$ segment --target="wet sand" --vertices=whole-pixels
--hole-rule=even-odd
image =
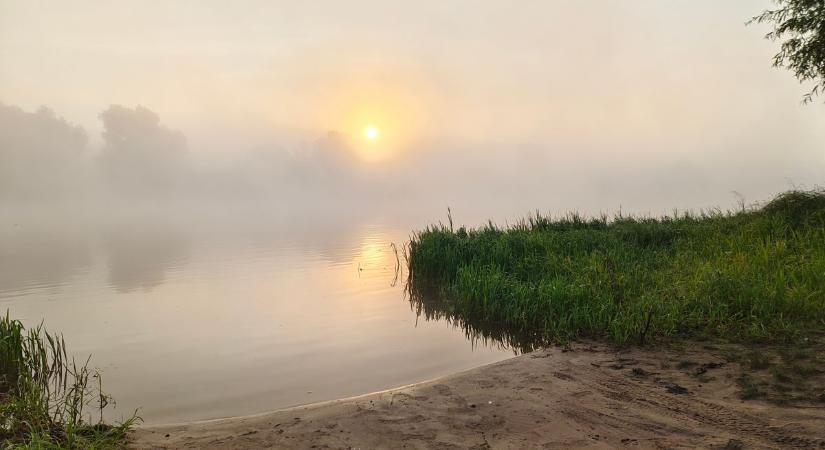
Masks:
[[[353,398],[288,409],[261,415],[177,425],[140,427],[131,434],[131,447],[138,449],[261,449],[266,448],[409,449],[632,448],[825,448],[825,407],[785,407],[758,401],[740,401],[735,381],[739,368],[696,345],[684,350],[618,350],[604,345],[583,343],[567,349],[554,348],[542,350],[433,381]],[[677,362],[688,358],[699,363],[704,376],[694,377],[696,369],[679,369]]]

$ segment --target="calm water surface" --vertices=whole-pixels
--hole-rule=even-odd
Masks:
[[[30,326],[43,320],[49,329],[63,332],[71,349],[79,358],[92,353],[93,365],[103,370],[105,388],[118,402],[110,417],[119,418],[137,408],[147,423],[174,422],[251,414],[296,405],[361,394],[425,380],[511,357],[515,352],[498,343],[468,338],[463,330],[447,322],[418,316],[403,293],[404,274],[396,281],[396,256],[390,244],[406,242],[411,228],[380,221],[312,220],[274,221],[249,225],[188,221],[127,219],[69,224],[66,220],[3,220],[0,226],[0,306]]]

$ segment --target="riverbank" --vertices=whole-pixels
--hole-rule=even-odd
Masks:
[[[410,299],[429,317],[447,318],[485,336],[490,323],[507,332],[527,333],[529,339],[516,338],[516,343],[555,342],[585,337],[625,344],[650,342],[660,339],[712,338],[741,342],[793,342],[825,326],[825,245],[825,190],[783,192],[763,205],[733,211],[677,212],[665,217],[583,217],[575,214],[559,217],[536,215],[502,228],[491,223],[479,228],[454,227],[451,221],[429,227],[413,235],[408,247]]]
[[[619,349],[606,344],[578,343],[569,347],[540,350],[497,363],[425,383],[354,398],[288,409],[261,415],[178,425],[139,427],[130,434],[132,448],[138,449],[169,449],[192,448],[225,449],[296,448],[445,448],[807,448],[825,447],[825,409],[822,403],[784,406],[757,400],[742,401],[741,377],[753,368],[724,355],[737,348],[722,348],[698,343],[665,349]]]

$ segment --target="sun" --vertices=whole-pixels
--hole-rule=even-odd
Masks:
[[[379,130],[376,126],[372,125],[368,125],[364,128],[363,133],[364,137],[369,141],[375,141],[379,136]]]

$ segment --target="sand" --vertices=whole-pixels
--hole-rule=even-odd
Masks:
[[[133,449],[260,449],[271,448],[400,449],[641,448],[825,448],[825,407],[785,407],[758,401],[742,401],[738,397],[735,379],[739,368],[698,347],[678,352],[663,350],[619,350],[600,344],[580,343],[566,349],[557,348],[542,350],[437,380],[378,393],[253,416],[176,425],[138,427],[130,436]],[[675,363],[685,357],[700,362],[706,373],[698,378]]]

